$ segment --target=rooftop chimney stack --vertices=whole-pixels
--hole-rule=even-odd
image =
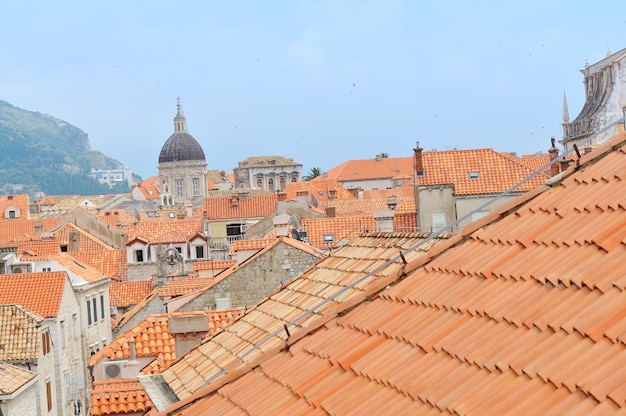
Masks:
[[[412,150],[414,150],[414,172],[416,176],[424,176],[424,169],[422,157],[422,153],[423,149],[419,146],[419,141],[416,142],[416,148]]]
[[[554,137],[551,137],[551,148],[547,151],[549,152],[550,160],[553,161],[558,158],[559,151],[555,144],[556,142]],[[551,164],[551,176],[553,177],[559,174],[560,170],[560,164],[555,162]]]

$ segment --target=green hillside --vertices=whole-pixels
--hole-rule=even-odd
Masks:
[[[122,167],[121,163],[97,151],[92,151],[87,134],[78,128],[64,121],[42,113],[29,111],[15,107],[7,102],[0,100],[0,194],[15,193],[31,193],[42,191],[49,195],[77,194],[88,195],[128,192],[128,186],[117,186],[113,188],[100,184],[88,175],[92,168],[99,169],[117,169]]]

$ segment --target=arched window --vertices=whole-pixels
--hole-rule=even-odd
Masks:
[[[257,178],[256,184],[257,188],[263,189],[261,188],[263,188],[262,184],[262,180],[261,178]]]
[[[280,177],[280,189],[283,191],[286,186],[286,182],[285,177]]]
[[[274,189],[274,180],[270,178],[269,180],[268,178],[268,189],[273,191]]]
[[[163,199],[163,204],[166,205],[167,205],[167,196],[164,196]]]

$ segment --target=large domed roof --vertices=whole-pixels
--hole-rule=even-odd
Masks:
[[[159,163],[164,162],[184,161],[195,160],[206,160],[205,155],[199,143],[189,134],[185,132],[176,132],[170,136],[162,147],[159,157]]]
[[[180,100],[178,100],[177,107],[177,114],[174,120],[175,132],[167,139],[162,148],[159,157],[159,163],[164,162],[172,162],[197,160],[206,161],[205,155],[200,145],[187,131],[186,124],[186,120],[181,109]]]

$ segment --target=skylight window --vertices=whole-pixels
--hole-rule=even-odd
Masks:
[[[468,173],[468,178],[473,179],[481,178],[480,177],[480,173],[477,171],[472,171]]]
[[[324,234],[323,237],[323,242],[327,243],[331,243],[334,242],[335,237],[334,234]]]

